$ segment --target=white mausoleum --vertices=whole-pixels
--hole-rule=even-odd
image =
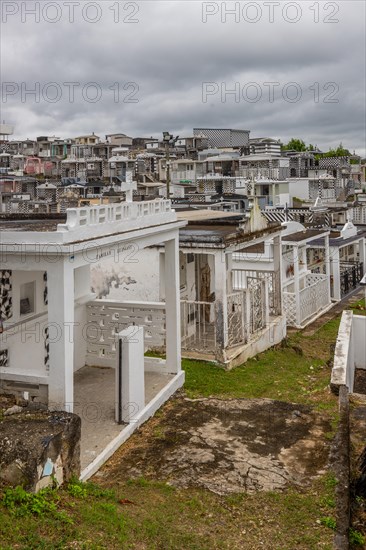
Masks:
[[[0,220],[1,232],[1,282],[0,305],[2,328],[0,347],[0,388],[28,399],[45,403],[52,409],[74,411],[82,416],[82,455],[83,477],[87,477],[149,416],[185,381],[181,368],[179,290],[179,230],[186,222],[178,221],[169,200],[130,202],[131,196],[127,191],[127,202],[112,205],[70,209],[62,220],[59,215],[42,219],[15,219],[11,216]],[[118,302],[111,300],[96,300],[91,290],[90,274],[92,266],[112,257],[116,263],[135,261],[135,251],[157,244],[165,246],[165,260],[162,274],[166,285],[165,302]],[[166,347],[166,360],[143,356],[148,349]]]

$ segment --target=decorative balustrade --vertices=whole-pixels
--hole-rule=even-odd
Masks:
[[[87,350],[86,365],[109,366],[114,367],[116,358],[116,336],[120,331],[132,325],[144,326],[144,334],[145,350],[161,349],[165,347],[166,325],[165,303],[155,302],[116,302],[112,300],[95,300],[87,304],[87,325],[83,335],[87,341]]]
[[[306,275],[304,288],[300,290],[298,298],[294,292],[289,292],[285,290],[283,294],[284,309],[287,317],[287,324],[290,326],[297,326],[301,327],[314,317],[320,313],[330,304],[329,289],[329,278],[325,275],[311,273]]]
[[[329,296],[328,285],[329,287],[328,277],[319,275],[312,274],[307,276],[307,285],[304,289],[300,291],[300,325],[324,309],[329,303]]]
[[[248,326],[248,318],[250,314],[247,310],[247,296],[246,291],[239,291],[228,295],[227,300],[228,330],[228,347],[230,347],[246,343],[248,340],[249,327]]]
[[[73,230],[79,227],[89,226],[117,222],[124,222],[133,220],[137,220],[146,217],[163,215],[167,213],[172,213],[170,200],[152,200],[154,201],[131,202],[127,202],[109,205],[103,205],[81,208],[72,208],[67,210],[67,219],[65,224],[58,226],[68,230]]]
[[[232,272],[232,284],[233,290],[241,290],[250,287],[251,282],[257,279],[262,280],[266,280],[268,285],[269,313],[273,316],[281,315],[281,284],[279,272],[269,271],[248,270],[240,269],[234,269]]]
[[[116,359],[116,337],[120,331],[132,325],[144,327],[145,350],[161,350],[165,348],[166,342],[166,322],[165,303],[156,302],[152,303],[144,302],[116,302],[112,300],[95,300],[87,304],[87,324],[84,331],[84,336],[87,342],[86,364],[113,367]],[[266,326],[266,285],[266,281],[257,279],[248,289],[232,293],[227,298],[227,311],[228,347],[247,343],[251,337]],[[217,342],[216,302],[183,301],[181,303],[181,327],[182,349],[215,353]]]
[[[119,235],[119,234],[151,228],[151,233],[161,232],[161,226],[177,222],[176,212],[171,207],[171,200],[156,199],[151,201],[133,202],[126,202],[115,204],[66,209],[67,218],[66,223],[58,224],[56,231],[4,231],[1,245],[13,244],[18,241],[38,246],[41,242],[49,245],[88,241],[94,239]],[[180,222],[181,227],[185,222]]]

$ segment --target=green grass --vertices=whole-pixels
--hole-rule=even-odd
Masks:
[[[334,345],[339,327],[339,318],[329,322],[312,336],[305,336],[300,332],[293,334],[283,343],[249,360],[245,364],[230,371],[226,371],[213,363],[183,359],[183,367],[186,373],[185,391],[190,398],[204,397],[235,398],[269,398],[284,401],[315,405],[321,409],[336,409],[338,400],[329,391],[330,369],[329,364],[333,356]]]
[[[79,549],[92,550],[106,549],[207,550],[222,549],[311,550],[316,549],[331,550],[332,546],[335,509],[334,495],[336,480],[329,474],[314,481],[305,489],[292,488],[282,493],[268,492],[222,496],[200,489],[176,489],[161,481],[142,478],[117,482],[105,475],[95,484],[83,484],[75,480],[57,491],[46,492],[44,496],[51,503],[40,507],[40,513],[26,512],[19,518],[10,507],[0,503],[0,549],[49,550]],[[325,439],[332,437],[337,419],[337,398],[329,392],[330,366],[340,318],[329,322],[310,337],[299,332],[291,334],[284,343],[259,355],[240,367],[228,372],[211,363],[189,360],[182,361],[186,376],[185,392],[189,397],[254,398],[267,398],[312,405],[329,417],[333,423],[332,433],[326,434]],[[158,412],[153,437],[164,438],[163,414]]]
[[[142,479],[124,482],[112,492],[91,484],[77,484],[82,490],[80,496],[75,496],[74,490],[67,486],[57,491],[58,516],[26,514],[19,522],[14,521],[14,515],[0,503],[0,519],[1,523],[0,546],[1,550],[12,550],[16,548],[26,550],[38,549],[53,550],[77,548],[89,550],[134,548],[139,549],[194,550],[264,548],[271,550],[308,550],[320,548],[331,550],[332,531],[322,524],[322,518],[331,516],[334,510],[326,503],[332,492],[325,477],[316,482],[308,492],[290,490],[283,493],[274,492],[221,496],[199,489],[176,489],[166,484]],[[61,512],[68,517],[68,523],[62,520]]]
[[[355,315],[366,315],[365,300],[363,299],[351,304],[349,309],[352,309]]]

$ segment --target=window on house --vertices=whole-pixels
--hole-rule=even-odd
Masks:
[[[20,285],[20,315],[27,315],[35,312],[35,281],[27,283]]]

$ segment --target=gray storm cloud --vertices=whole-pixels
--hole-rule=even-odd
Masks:
[[[365,2],[219,2],[173,1],[115,2],[104,0],[99,2],[2,2],[1,70],[2,90],[1,118],[16,125],[16,137],[22,138],[55,133],[63,137],[94,131],[99,134],[121,131],[131,135],[158,135],[164,128],[180,134],[189,134],[194,126],[216,126],[249,128],[253,136],[268,135],[286,140],[296,135],[326,150],[342,141],[345,146],[365,155]],[[74,11],[71,22],[70,3]]]

